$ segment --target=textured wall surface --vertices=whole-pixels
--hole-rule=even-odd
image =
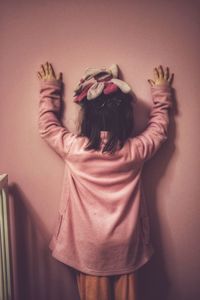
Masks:
[[[63,71],[65,86],[65,102],[64,123],[70,130],[75,131],[78,108],[72,101],[73,89],[86,67],[108,65],[114,62],[120,66],[125,80],[130,83],[138,100],[135,111],[137,130],[145,128],[149,110],[152,104],[147,79],[151,78],[153,66],[168,65],[175,74],[174,86],[175,90],[175,103],[171,118],[168,140],[153,159],[147,163],[143,172],[151,222],[151,233],[156,252],[152,260],[140,270],[141,300],[200,300],[200,292],[198,280],[200,271],[199,218],[200,209],[199,202],[199,146],[199,117],[200,113],[199,96],[200,65],[199,58],[199,20],[200,2],[179,0],[93,1],[70,0],[46,1],[1,1],[0,8],[1,37],[0,58],[1,84],[0,134],[1,138],[0,172],[9,174],[10,207],[12,234],[12,250],[15,296],[15,300],[55,300],[79,300],[72,269],[54,260],[48,250],[48,244],[56,220],[64,166],[61,160],[45,143],[39,136],[37,127],[38,109],[38,82],[36,73],[41,63],[52,62],[57,72]]]

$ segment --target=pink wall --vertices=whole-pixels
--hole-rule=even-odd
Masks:
[[[146,80],[151,76],[153,67],[159,64],[168,65],[175,74],[174,86],[176,90],[177,107],[172,115],[168,141],[154,158],[146,165],[144,176],[152,227],[152,238],[155,245],[156,255],[145,267],[140,270],[142,299],[165,300],[200,300],[200,292],[198,279],[200,270],[199,217],[199,136],[198,128],[200,111],[199,98],[200,63],[199,56],[199,19],[200,1],[168,0],[104,1],[71,1],[5,1],[0,3],[1,41],[1,60],[0,64],[1,76],[1,109],[0,124],[1,140],[0,173],[8,173],[12,223],[12,235],[15,300],[50,300],[61,299],[79,300],[71,269],[52,259],[48,249],[48,243],[56,220],[64,165],[60,159],[39,137],[37,126],[38,108],[38,85],[36,73],[40,64],[49,60],[55,67],[56,71],[63,71],[66,87],[65,99],[66,103],[64,123],[74,132],[78,109],[72,101],[73,88],[87,66],[109,65],[114,62],[118,63],[122,70],[125,78],[131,85],[138,99],[137,116],[137,130],[144,128],[148,110],[151,104],[149,86]]]

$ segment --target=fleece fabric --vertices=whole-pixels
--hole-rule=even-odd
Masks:
[[[64,162],[64,171],[57,223],[49,245],[54,258],[84,273],[99,276],[105,276],[123,274],[133,272],[149,261],[155,251],[151,240],[148,207],[143,190],[141,176],[143,167],[146,161],[150,159],[167,139],[167,135],[169,120],[169,109],[172,105],[171,87],[167,85],[156,86],[150,87],[153,103],[147,127],[141,134],[128,139],[122,149],[118,149],[114,154],[102,153],[102,149],[108,138],[108,131],[101,131],[101,150],[83,150],[88,141],[87,137],[78,137],[78,134],[70,132],[61,122],[59,118],[61,106],[61,83],[57,80],[41,81],[40,88],[39,113],[39,134]]]

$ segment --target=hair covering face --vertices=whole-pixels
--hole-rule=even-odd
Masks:
[[[117,64],[112,64],[109,68],[105,67],[95,68],[87,68],[85,71],[84,75],[76,86],[74,90],[74,102],[80,103],[85,98],[87,98],[87,100],[92,100],[96,98],[103,93],[106,95],[116,92],[119,88],[125,94],[130,92],[131,88],[126,82],[119,79],[118,78],[118,68]]]

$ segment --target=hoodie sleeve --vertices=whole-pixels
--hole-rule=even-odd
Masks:
[[[153,104],[153,106],[147,126],[147,128],[140,134],[133,139],[134,143],[136,143],[137,148],[139,157],[140,160],[145,161],[151,158],[157,151],[160,147],[167,139],[167,134],[169,122],[169,110],[172,106],[172,98],[171,87],[168,85],[162,85],[158,86],[152,86],[151,89]]]
[[[75,134],[68,131],[60,122],[58,117],[60,113],[61,107],[61,91],[62,83],[57,80],[49,80],[45,81],[40,81],[40,88],[39,111],[39,119],[38,121],[39,133],[42,139],[44,139],[47,143],[61,158],[65,159],[66,154],[67,154],[72,143],[75,137]]]

